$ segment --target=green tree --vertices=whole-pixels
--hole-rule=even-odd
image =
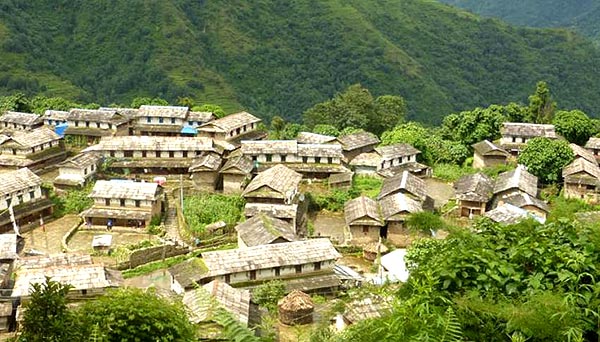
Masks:
[[[203,112],[212,112],[217,118],[221,118],[225,116],[225,112],[224,111],[220,106],[213,104],[204,104],[200,106],[195,106],[191,109],[194,111]]]
[[[443,121],[442,128],[443,135],[450,140],[458,141],[467,146],[469,146],[485,139],[490,140],[494,140],[500,137],[500,128],[504,120],[503,113],[503,106],[493,105],[487,108],[476,108],[473,110],[448,115]]]
[[[319,124],[315,125],[312,131],[314,133],[336,137],[339,136],[340,132],[337,128],[331,125],[323,124]]]
[[[308,131],[308,129],[306,126],[296,123],[287,123],[284,128],[281,132],[280,139],[289,140],[291,140],[296,139],[299,133],[304,131]]]
[[[24,93],[16,93],[9,96],[0,97],[0,113],[7,111],[27,112],[31,112],[30,102]]]
[[[181,303],[172,302],[157,295],[154,291],[129,288],[114,290],[95,300],[87,302],[78,310],[85,324],[89,326],[98,325],[101,331],[106,332],[109,341],[178,341],[185,342],[195,340],[195,329],[188,319]]]
[[[133,108],[138,108],[143,105],[152,105],[167,106],[169,105],[168,101],[165,100],[157,97],[153,98],[147,97],[136,97],[138,98],[134,98],[131,104],[132,109]]]
[[[274,280],[262,284],[258,286],[252,290],[252,298],[255,303],[259,305],[263,306],[272,312],[275,312],[277,308],[277,304],[278,300],[284,297],[286,293],[285,285],[282,281],[278,280]]]
[[[53,110],[67,111],[73,108],[81,107],[77,103],[60,97],[50,97],[50,98],[43,96],[35,96],[31,101],[30,106],[33,113],[42,114],[47,110]]]
[[[529,115],[527,119],[528,122],[543,124],[544,123],[551,123],[556,107],[556,103],[551,96],[550,90],[546,82],[541,81],[537,83],[535,92],[529,96]]]
[[[376,134],[380,134],[386,130],[390,129],[404,122],[407,111],[407,106],[405,101],[401,96],[388,95],[384,95],[376,98],[374,102],[375,112],[370,119],[369,129]]]
[[[511,122],[525,122],[528,116],[529,108],[513,102],[512,102],[502,108],[502,113],[506,121]]]
[[[557,133],[564,137],[570,142],[583,146],[591,136],[598,132],[591,119],[584,113],[578,110],[573,110],[569,111],[557,111],[554,117],[553,122],[556,128]]]
[[[443,220],[440,216],[428,211],[422,211],[424,212],[414,213],[410,215],[406,222],[407,227],[411,230],[416,232],[420,232],[428,234],[431,234],[432,231],[435,232],[445,227],[445,224]]]
[[[518,162],[526,166],[528,171],[539,178],[539,180],[545,183],[557,183],[561,178],[561,172],[564,167],[573,161],[575,155],[565,140],[555,140],[541,137],[539,138],[534,138],[528,141],[526,146],[521,152],[518,158]]]
[[[184,97],[179,96],[178,98],[177,96],[177,104],[181,106],[184,106],[190,108],[194,107],[195,103],[194,99],[188,96],[184,96]]]
[[[22,325],[22,332],[19,337],[19,341],[33,342],[40,341],[60,342],[75,341],[82,341],[84,334],[81,327],[78,326],[78,319],[73,313],[68,310],[66,302],[66,297],[71,287],[68,285],[63,285],[46,278],[45,283],[38,283],[32,284],[32,290],[30,294],[30,298],[23,305],[24,313]]]

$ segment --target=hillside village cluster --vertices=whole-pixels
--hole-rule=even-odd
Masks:
[[[288,302],[305,300],[305,293],[331,293],[366,282],[399,281],[407,277],[402,261],[404,250],[413,237],[404,223],[411,214],[439,209],[424,180],[432,175],[432,168],[417,161],[420,151],[406,143],[380,147],[378,137],[368,132],[353,133],[339,138],[301,131],[296,140],[266,140],[266,132],[260,129],[261,120],[250,113],[242,112],[219,118],[208,112],[194,112],[185,107],[143,105],[138,109],[125,108],[75,109],[68,111],[47,110],[43,116],[27,113],[7,112],[0,116],[0,168],[3,173],[0,185],[0,237],[2,294],[0,305],[0,329],[8,331],[22,315],[17,304],[27,300],[32,283],[44,281],[46,275],[59,282],[72,285],[69,298],[74,301],[97,296],[109,288],[123,286],[123,279],[119,271],[97,262],[89,254],[71,253],[31,255],[24,249],[21,234],[36,229],[51,219],[53,205],[39,175],[57,168],[58,174],[52,184],[55,192],[68,191],[95,182],[89,195],[94,204],[80,213],[81,222],[74,230],[97,230],[94,249],[110,248],[111,236],[104,229],[145,231],[153,219],[182,208],[168,199],[168,186],[173,182],[175,190],[182,178],[191,183],[195,192],[237,194],[245,199],[244,220],[236,225],[238,248],[205,252],[170,268],[171,291],[182,296],[193,323],[203,324],[210,320],[208,305],[200,303],[207,293],[243,324],[251,328],[260,322],[260,313],[249,290],[266,281],[278,279],[283,281],[290,295],[280,302],[280,319],[285,323],[305,323],[309,314],[292,310]],[[538,179],[520,165],[513,170],[502,173],[494,180],[481,172],[463,177],[453,184],[457,206],[453,214],[468,221],[483,214],[496,222],[510,224],[529,217],[544,222],[549,206],[539,197]],[[344,207],[344,241],[332,241],[326,237],[310,236],[307,197],[301,190],[303,183],[321,182],[331,188],[349,188],[356,176],[378,177],[384,181],[377,198],[361,196],[348,201]],[[513,162],[528,140],[535,137],[559,139],[552,125],[521,123],[504,123],[500,141],[484,141],[474,144],[473,168],[482,168]],[[600,138],[591,138],[584,147],[570,144],[577,158],[563,170],[565,196],[598,202],[600,175]],[[363,246],[367,260],[378,260],[384,268],[370,278],[337,262],[342,256],[335,246]],[[369,300],[354,303],[341,318],[346,325],[377,315],[385,307],[385,301],[378,302]],[[175,234],[163,242],[192,250],[196,247]],[[72,142],[80,143],[79,153],[69,157],[68,145]],[[118,179],[105,179],[105,174],[123,176]]]

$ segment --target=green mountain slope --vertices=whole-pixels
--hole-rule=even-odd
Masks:
[[[361,83],[375,94],[399,94],[406,98],[412,118],[434,123],[450,112],[480,105],[526,100],[538,80],[546,80],[562,106],[580,108],[592,114],[600,109],[600,82],[594,74],[600,65],[600,52],[586,40],[566,31],[515,28],[493,20],[480,18],[433,1],[417,0],[338,0],[312,1],[262,0],[251,1],[230,0],[226,2],[210,0],[131,1],[37,0],[27,1],[7,0],[0,3],[0,95],[18,90],[71,97],[84,101],[127,103],[137,96],[161,96],[173,102],[179,97],[188,96],[198,101],[220,104],[228,111],[245,108],[266,117],[278,114],[289,119],[298,119],[304,110],[355,83]]]

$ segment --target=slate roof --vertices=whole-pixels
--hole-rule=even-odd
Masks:
[[[594,155],[591,151],[573,143],[569,144],[569,145],[573,152],[576,158],[582,158],[596,165],[598,164],[597,160],[596,160]]]
[[[209,171],[217,171],[221,165],[222,159],[220,155],[216,153],[206,153],[195,159],[192,164],[189,168],[188,172]]]
[[[164,106],[146,105],[142,105],[139,109],[139,117],[154,117],[175,118],[184,119],[187,117],[189,109],[188,107],[176,106]]]
[[[486,202],[490,200],[492,196],[494,187],[494,183],[492,179],[483,173],[477,173],[470,175],[466,175],[462,177],[454,183],[454,187],[456,194],[456,198],[463,201]]]
[[[302,175],[294,171],[283,165],[279,164],[258,174],[250,183],[243,192],[242,196],[256,196],[261,188],[266,187],[272,190],[265,194],[266,197],[275,198],[288,198],[293,193],[297,191]]]
[[[365,166],[376,167],[381,164],[381,157],[378,153],[374,152],[364,152],[359,154],[351,160],[349,164],[353,166]]]
[[[578,158],[562,169],[562,174],[563,178],[567,178],[567,177],[576,175],[582,172],[584,172],[597,179],[600,181],[600,167],[595,163],[590,162],[586,159]]]
[[[222,118],[211,121],[200,126],[199,130],[224,132],[228,132],[252,123],[256,123],[262,120],[253,115],[247,112],[243,111],[238,113],[228,115]]]
[[[42,179],[27,168],[22,168],[17,170],[8,172],[6,173],[2,173],[2,182],[0,182],[0,196],[9,194],[32,187],[40,186],[42,183]]]
[[[515,224],[525,219],[530,217],[535,219],[541,222],[545,220],[538,217],[527,212],[525,209],[519,208],[510,204],[503,204],[490,211],[485,212],[484,216],[489,218],[495,222],[505,224]]]
[[[190,111],[188,114],[186,121],[190,121],[204,123],[208,122],[215,119],[216,118],[213,112],[198,112]]]
[[[333,185],[347,182],[352,183],[354,174],[353,172],[344,172],[342,173],[335,173],[330,175],[328,179],[328,183],[329,185]]]
[[[595,137],[591,137],[586,143],[584,147],[590,149],[600,149],[600,138]]]
[[[129,121],[129,119],[120,115],[114,110],[105,110],[79,109],[75,108],[70,110],[67,120],[78,121],[85,121],[105,123],[116,124],[116,125],[125,123]]]
[[[46,110],[44,113],[43,118],[47,120],[49,120],[66,121],[69,115],[69,111],[50,110]]]
[[[548,124],[517,123],[505,122],[501,130],[501,134],[504,136],[527,137],[536,137],[557,138],[554,125]]]
[[[321,144],[334,142],[337,140],[336,137],[308,132],[300,132],[298,135],[297,139],[298,143],[303,144]]]
[[[339,158],[343,158],[342,149],[341,145],[335,144],[298,144],[298,155],[302,157],[324,157]]]
[[[202,253],[203,260],[209,271],[204,277],[212,277],[229,274],[254,270],[306,264],[324,261],[335,260],[341,257],[334,247],[329,239],[312,239],[308,240],[274,244],[257,246],[247,248],[207,252]]]
[[[380,210],[379,205],[375,200],[365,196],[361,196],[354,199],[347,201],[344,206],[344,213],[346,224],[350,226],[353,225],[374,225],[383,226],[383,222]]]
[[[293,140],[242,140],[241,143],[241,150],[243,154],[248,155],[271,154],[297,154],[298,150],[298,146],[297,141]]]
[[[396,176],[384,179],[382,187],[380,192],[377,198],[381,199],[393,193],[403,190],[411,194],[416,197],[421,201],[423,201],[427,198],[426,185],[424,181],[418,177],[412,174],[405,170],[403,173]]]
[[[234,288],[223,282],[214,280],[208,283],[199,288],[194,289],[185,293],[182,299],[184,305],[189,309],[190,317],[190,321],[195,324],[212,320],[212,316],[216,309],[215,304],[232,314],[234,318],[245,326],[247,326],[249,322],[251,306],[250,301],[250,291],[241,289]],[[210,301],[210,297],[214,298],[215,302]]]
[[[473,144],[472,146],[475,151],[483,156],[504,156],[508,157],[510,154],[509,152],[487,140],[486,140]]]
[[[91,165],[95,165],[99,163],[102,158],[99,154],[92,152],[88,153],[80,153],[64,161],[57,165],[59,168],[62,167],[84,169]]]
[[[36,268],[59,267],[75,265],[89,265],[93,264],[92,258],[89,254],[75,253],[61,253],[57,254],[37,256],[31,256],[19,258],[17,266],[20,268],[30,268],[28,269]]]
[[[261,214],[266,214],[276,218],[283,219],[295,219],[297,215],[298,208],[298,204],[285,205],[287,204],[256,203],[246,203],[244,210],[244,215],[247,217],[252,217]]]
[[[135,118],[139,116],[139,109],[135,108],[119,107],[100,107],[99,110],[112,110],[126,118],[131,119]]]
[[[237,156],[235,157],[230,157],[225,163],[219,172],[221,173],[242,174],[250,174],[252,170],[254,165],[252,160],[245,156]]]
[[[24,148],[31,148],[35,147],[51,142],[62,139],[61,137],[52,130],[47,127],[40,127],[35,129],[26,131],[18,130],[13,132],[8,138],[4,138],[0,144],[5,144],[9,145],[15,144],[19,147]]]
[[[543,201],[535,197],[530,196],[529,194],[523,193],[517,193],[502,199],[505,204],[510,204],[519,208],[523,208],[527,206],[534,206],[548,213],[549,209],[548,205]]]
[[[393,220],[393,216],[404,213],[415,213],[423,211],[422,206],[419,202],[409,197],[402,193],[398,193],[385,197],[379,201],[384,221],[385,220]]]
[[[0,117],[0,122],[4,122],[30,126],[42,123],[44,119],[39,115],[32,113],[16,112],[8,111],[1,116]]]
[[[422,152],[408,144],[401,143],[397,144],[389,145],[386,146],[376,147],[375,150],[382,158],[382,160],[389,160],[402,157],[418,154]]]
[[[354,133],[340,137],[338,139],[342,145],[344,151],[351,151],[357,149],[362,148],[366,146],[379,144],[380,141],[378,137],[372,133],[364,131]]]
[[[98,180],[95,184],[91,192],[87,197],[94,198],[125,199],[138,200],[147,200],[151,201],[156,199],[159,191],[159,184],[152,182],[117,181]]]
[[[522,165],[520,165],[514,170],[499,174],[494,187],[494,194],[495,194],[512,189],[517,189],[536,197],[538,192],[537,185],[538,181],[537,177],[526,171]]]
[[[152,136],[114,136],[112,137],[103,137],[98,144],[86,148],[83,152],[96,151],[120,151],[124,150],[147,151],[216,151],[214,144],[212,139],[203,137],[174,137]]]
[[[291,224],[284,221],[262,213],[248,219],[242,223],[238,224],[235,228],[239,236],[246,246],[251,247],[249,246],[267,245],[280,238],[287,240],[288,242],[296,240],[295,229]]]
[[[175,265],[169,268],[168,270],[172,277],[176,281],[185,289],[195,286],[195,285],[208,271],[202,259],[197,257],[194,257],[183,262]]]

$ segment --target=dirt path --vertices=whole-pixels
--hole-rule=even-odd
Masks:
[[[61,244],[63,236],[74,226],[80,222],[80,217],[76,215],[67,215],[63,217],[47,223],[45,225],[45,229],[37,228],[29,232],[23,234],[25,241],[25,250],[32,249],[53,254],[62,252],[62,244]]]

